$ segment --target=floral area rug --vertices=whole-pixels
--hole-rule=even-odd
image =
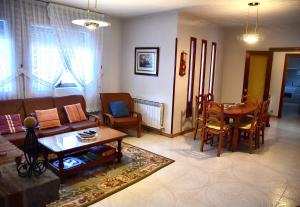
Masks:
[[[46,206],[49,207],[78,207],[90,205],[139,181],[175,161],[151,152],[126,143],[122,142],[122,150],[123,156],[120,163],[114,162],[84,171],[65,180],[60,189],[60,199]]]

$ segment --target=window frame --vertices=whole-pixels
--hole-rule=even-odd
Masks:
[[[189,64],[188,83],[187,87],[187,91],[186,108],[186,118],[188,118],[192,116],[193,112],[193,104],[194,86],[195,67],[196,59],[197,43],[197,39],[198,38],[192,37],[190,39],[190,47]]]
[[[207,40],[203,39],[202,38],[201,48],[200,65],[199,80],[198,93],[198,97],[204,94],[205,86],[206,68],[207,49]],[[203,106],[201,105],[199,110],[200,112],[201,113],[203,109]]]
[[[214,88],[215,72],[216,65],[217,51],[217,44],[216,42],[212,42],[211,54],[210,71],[209,80],[209,84],[208,93],[214,94],[213,91],[214,93]]]

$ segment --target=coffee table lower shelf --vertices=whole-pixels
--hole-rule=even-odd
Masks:
[[[48,161],[48,168],[49,168],[56,174],[60,177],[61,182],[63,182],[65,178],[69,176],[80,172],[84,170],[98,166],[105,163],[113,161],[117,159],[118,159],[119,162],[123,154],[119,154],[118,152],[114,152],[113,154],[105,156],[101,156],[95,153],[93,153],[87,150],[82,152],[77,153],[63,156],[60,157],[59,154],[57,159],[49,160]],[[75,166],[67,168],[66,168],[64,163],[68,160],[70,160],[74,162],[80,160],[83,162]],[[88,154],[89,156],[86,155]]]

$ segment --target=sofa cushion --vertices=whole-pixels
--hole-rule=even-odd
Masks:
[[[127,117],[129,116],[129,112],[127,108],[126,103],[123,101],[111,101],[113,102],[109,102],[109,104],[110,110],[114,118],[115,117]]]
[[[26,132],[19,132],[14,134],[10,134],[0,135],[5,138],[9,141],[15,145],[19,147],[22,147],[24,144],[24,140],[26,136]]]
[[[23,100],[19,99],[15,99],[13,100],[0,100],[0,115],[13,114],[20,114],[20,115],[22,122],[25,118],[26,117],[25,112],[23,105]]]
[[[65,125],[61,125],[61,126],[53,128],[44,129],[40,129],[38,132],[38,136],[40,137],[44,137],[51,136],[58,134],[69,132],[71,131],[71,128],[69,126]]]
[[[57,111],[57,109],[55,108],[51,109],[45,110],[37,110],[35,111],[40,128],[40,129],[44,129],[56,127],[62,126],[61,125]]]
[[[137,126],[137,125],[139,121],[137,117],[123,117],[121,118],[114,118],[114,123],[115,127],[128,127]]]
[[[37,110],[43,110],[55,108],[54,103],[54,101],[52,97],[40,97],[38,98],[34,98],[24,99],[24,107],[26,114],[26,116],[29,116]]]
[[[88,120],[84,121],[83,121],[72,123],[70,123],[69,126],[71,129],[75,131],[76,130],[80,130],[88,128],[96,127],[98,126],[96,122]]]
[[[24,132],[24,130],[22,126],[22,123],[20,118],[20,114],[12,114],[10,115],[0,115],[0,134],[12,134],[20,132]]]
[[[55,97],[54,100],[54,104],[58,111],[59,116],[60,118],[61,124],[64,124],[69,123],[68,120],[67,115],[65,111],[64,106],[74,104],[80,103],[85,114],[86,112],[86,104],[83,96],[81,95],[70,95],[72,96]]]
[[[80,103],[76,104],[68,105],[64,106],[64,108],[66,113],[69,121],[71,123],[82,121],[88,120],[87,119],[87,118],[84,112],[83,111],[83,110]]]

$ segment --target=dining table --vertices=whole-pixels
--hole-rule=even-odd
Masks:
[[[233,119],[233,132],[232,143],[230,147],[233,152],[236,148],[238,143],[239,133],[240,122],[241,118],[246,116],[247,115],[252,114],[255,110],[257,106],[257,104],[253,103],[233,103],[229,104],[224,104],[224,116]]]

